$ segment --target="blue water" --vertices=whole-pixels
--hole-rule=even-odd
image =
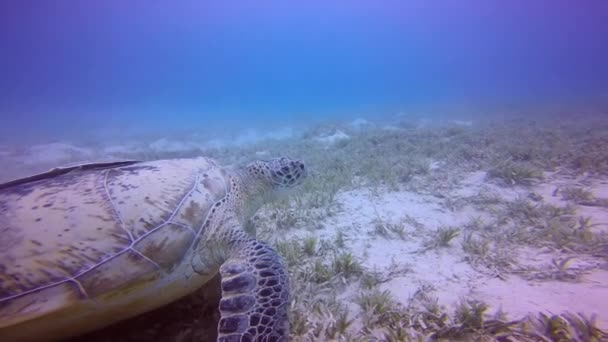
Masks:
[[[503,1],[308,1],[296,3],[283,1],[60,1],[9,1],[0,2],[0,134],[3,141],[36,137],[59,139],[98,130],[125,127],[153,130],[189,128],[213,130],[237,122],[243,127],[256,126],[265,127],[343,117],[372,116],[401,112],[487,114],[497,110],[541,106],[582,106],[605,110],[608,104],[608,1],[517,0]]]

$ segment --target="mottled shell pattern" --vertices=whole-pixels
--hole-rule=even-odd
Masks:
[[[109,296],[119,296],[124,289],[137,286],[145,286],[162,276],[175,271],[184,260],[184,256],[197,244],[214,203],[225,197],[229,182],[225,171],[209,158],[190,159],[149,162],[97,163],[62,169],[0,186],[0,327],[11,325],[60,310],[87,299],[103,302]]]

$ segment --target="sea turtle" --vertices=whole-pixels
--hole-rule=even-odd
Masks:
[[[62,168],[0,185],[0,341],[52,340],[80,334],[156,308],[194,291],[220,272],[222,297],[219,307],[218,341],[279,341],[288,339],[287,311],[289,292],[288,278],[281,259],[271,247],[253,237],[243,225],[262,204],[302,182],[307,173],[302,161],[286,158],[253,162],[240,168],[222,168],[214,160],[202,157],[193,159],[178,159],[143,162],[133,161],[85,164]]]

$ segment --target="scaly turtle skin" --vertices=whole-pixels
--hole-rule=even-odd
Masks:
[[[218,335],[219,341],[284,340],[288,338],[287,310],[289,293],[288,278],[281,259],[269,246],[249,235],[243,228],[245,222],[265,202],[287,189],[299,184],[307,174],[302,161],[285,158],[254,162],[240,169],[221,168],[212,159],[198,158],[139,162],[100,163],[53,169],[49,172],[0,185],[0,341],[30,341],[53,340],[83,333],[164,305],[194,291],[220,271],[222,294]]]

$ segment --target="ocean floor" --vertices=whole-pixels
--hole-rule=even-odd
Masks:
[[[240,165],[254,159],[286,155],[303,158],[312,170],[309,180],[290,197],[264,206],[250,222],[259,237],[272,243],[288,264],[292,285],[291,328],[292,340],[383,340],[387,341],[426,340],[488,340],[508,336],[519,341],[558,340],[562,337],[583,341],[607,339],[608,325],[608,122],[504,122],[476,123],[462,120],[433,123],[397,119],[377,124],[361,119],[346,123],[321,125],[297,131],[284,129],[281,134],[247,134],[240,144],[217,140],[172,140],[161,137],[154,141],[106,142],[91,147],[61,141],[37,146],[0,146],[0,160],[4,166],[0,181],[62,165],[87,160],[148,159],[208,155],[227,165]],[[161,337],[179,341],[214,338],[219,294],[216,280],[197,293],[169,306],[87,336],[83,340],[114,340],[118,337],[145,341]]]

